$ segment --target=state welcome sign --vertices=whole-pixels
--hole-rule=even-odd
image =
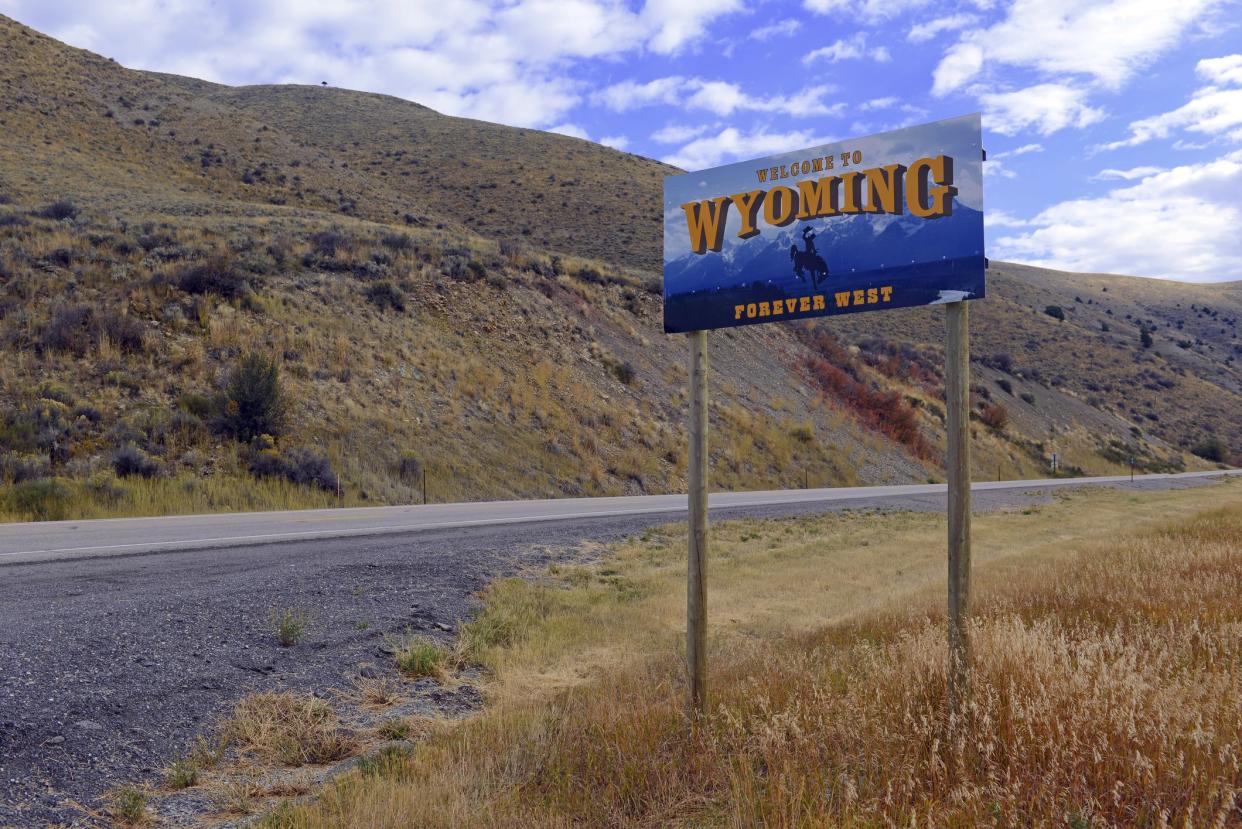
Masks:
[[[664,320],[666,332],[683,332],[882,309],[947,303],[984,297],[985,279],[980,116],[976,114],[870,136],[664,178]]]

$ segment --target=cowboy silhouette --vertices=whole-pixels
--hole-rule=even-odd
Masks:
[[[808,257],[816,255],[817,251],[813,241],[816,236],[815,232],[811,226],[805,226],[802,230],[802,237],[805,247],[805,252]]]
[[[790,246],[790,257],[795,275],[801,280],[805,280],[804,270],[809,271],[815,288],[818,288],[820,281],[828,277],[828,269],[826,263],[822,257],[818,255],[814,242],[816,234],[811,226],[805,226],[801,233],[805,247],[805,251],[799,251],[795,243]]]

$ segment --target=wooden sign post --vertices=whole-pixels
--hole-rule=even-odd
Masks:
[[[688,686],[687,709],[690,720],[695,721],[706,713],[707,704],[706,685],[706,565],[708,541],[707,525],[708,467],[708,392],[707,387],[708,359],[706,330],[689,333],[690,353],[689,387],[690,399],[688,496],[689,500],[687,610],[687,648]]]
[[[948,691],[950,715],[956,716],[961,713],[970,688],[970,647],[968,623],[970,612],[971,577],[971,482],[970,459],[968,305],[965,301],[947,304],[945,389],[948,423],[947,484],[948,550],[948,642],[949,646]]]

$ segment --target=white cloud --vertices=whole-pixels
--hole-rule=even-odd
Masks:
[[[932,0],[803,0],[803,7],[814,13],[826,15],[832,13],[846,12],[850,15],[871,24],[887,21],[916,10],[932,5]],[[993,0],[973,0],[972,5],[980,9],[990,8]]]
[[[1035,143],[1028,143],[1011,150],[999,152],[991,156],[998,160],[1006,158],[1024,155],[1032,153],[1042,152],[1044,148],[1041,144]]]
[[[709,129],[705,126],[668,125],[651,135],[651,139],[660,143],[673,144],[685,142],[701,135]]]
[[[639,83],[629,80],[610,85],[592,94],[592,100],[618,112],[622,112],[638,107],[657,103],[676,104],[688,79],[678,76],[670,76],[643,83]]]
[[[985,228],[1016,227],[1025,227],[1031,224],[1029,221],[1018,218],[1002,210],[989,210],[984,213]]]
[[[922,43],[930,40],[940,33],[965,28],[978,22],[978,15],[960,13],[933,19],[925,23],[919,23],[912,26],[907,33],[907,40],[913,43]]]
[[[1189,102],[1175,110],[1135,121],[1130,124],[1131,134],[1129,138],[1105,144],[1102,148],[1110,150],[1126,146],[1135,146],[1151,140],[1167,138],[1172,132],[1186,130],[1213,137],[1228,132],[1231,140],[1242,140],[1242,55],[1230,55],[1225,57],[1198,61],[1196,71],[1205,78],[1219,84],[1233,84],[1240,88],[1222,88],[1218,86],[1208,86],[1196,90]]]
[[[803,6],[808,10],[818,14],[826,14],[846,9],[851,5],[850,0],[804,0]]]
[[[605,136],[600,139],[599,143],[613,148],[619,150],[624,150],[630,145],[630,141],[627,136],[620,135],[618,136]]]
[[[549,132],[555,133],[585,140],[590,140],[586,131],[577,125],[569,123],[559,125],[549,128]]]
[[[866,33],[859,32],[847,39],[839,39],[826,46],[815,49],[803,56],[802,63],[809,66],[814,63],[821,62],[835,63],[845,60],[857,59],[868,57],[879,62],[887,62],[892,58],[886,47],[882,46],[868,50]]]
[[[1200,60],[1196,67],[1196,71],[1211,82],[1217,84],[1242,86],[1242,54],[1233,54],[1224,57]]]
[[[933,73],[933,94],[939,96],[944,95],[956,89],[974,77],[981,71],[984,64],[985,54],[983,49],[974,43],[962,42],[950,48],[937,66]]]
[[[984,176],[999,176],[1005,178],[1015,178],[1017,173],[1004,165],[1003,161],[990,158],[984,162],[983,169]]]
[[[1164,168],[1153,166],[1139,166],[1125,170],[1112,168],[1106,168],[1091,177],[1091,181],[1123,180],[1127,181],[1144,178],[1162,172]]]
[[[641,84],[627,81],[612,85],[592,95],[592,100],[617,111],[624,111],[641,106],[659,103],[709,111],[715,114],[725,116],[741,111],[776,113],[799,117],[831,115],[840,113],[845,108],[843,103],[826,103],[825,98],[836,90],[827,84],[804,88],[795,93],[764,98],[750,95],[733,82],[673,76]]]
[[[1037,143],[1029,143],[1010,150],[989,154],[984,163],[983,173],[988,176],[998,176],[1009,179],[1016,178],[1018,173],[1004,164],[1006,159],[1043,151],[1044,147]]]
[[[755,40],[764,41],[776,37],[790,36],[800,29],[801,25],[799,20],[791,18],[761,27],[750,32],[748,37]]]
[[[688,170],[697,170],[715,166],[723,162],[761,156],[788,150],[792,147],[810,146],[829,142],[830,138],[819,136],[808,130],[801,130],[779,133],[772,133],[762,129],[745,134],[733,127],[727,127],[718,134],[695,139],[663,159],[666,163]]]
[[[1175,4],[1162,0],[1015,0],[1004,20],[988,28],[967,30],[956,45],[950,48],[935,71],[933,91],[940,96],[953,91],[974,79],[989,63],[1031,68],[1052,76],[1086,76],[1099,85],[1114,90],[1164,52],[1175,46],[1188,27],[1226,0],[1180,0]]]
[[[899,103],[899,99],[895,97],[884,97],[869,100],[862,103],[857,108],[863,111],[869,111],[892,108]]]
[[[987,128],[1004,135],[1013,135],[1020,131],[1032,129],[1043,135],[1048,135],[1068,127],[1083,127],[1103,119],[1104,111],[1088,107],[1085,102],[1086,92],[1064,84],[1046,83],[1011,92],[981,94],[980,98],[984,111],[984,123]]]
[[[640,18],[653,32],[648,45],[658,53],[666,54],[678,52],[682,47],[703,35],[709,25],[714,19],[742,10],[741,0],[646,0]]]
[[[1242,188],[1242,149],[1212,161],[1157,171],[1142,177],[1138,184],[1115,189],[1102,198],[1069,200],[1052,206],[1030,220],[1027,231],[988,243],[991,255],[1076,271],[1125,273],[1183,280],[1224,281],[1242,278],[1242,235],[1236,232],[1242,224],[1242,205],[1235,196]]]
[[[336,86],[380,92],[415,100],[449,114],[489,119],[522,126],[547,126],[563,122],[568,111],[581,102],[584,89],[571,75],[575,62],[649,51],[667,55],[695,45],[720,17],[743,10],[740,0],[647,0],[638,9],[617,0],[438,0],[434,3],[403,0],[174,0],[128,0],[124,3],[83,3],[76,0],[6,0],[5,10],[25,23],[78,46],[98,51],[128,66],[184,74],[228,84],[327,82]]]

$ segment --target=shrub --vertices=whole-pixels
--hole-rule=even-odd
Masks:
[[[332,228],[312,234],[310,239],[312,247],[315,253],[323,257],[334,257],[340,249],[349,247],[351,241],[343,232],[336,228]]]
[[[1045,314],[1058,320],[1063,321],[1067,318],[1064,311],[1059,305],[1047,305],[1044,311]]]
[[[1218,437],[1212,436],[1198,443],[1191,449],[1192,453],[1206,460],[1219,463],[1225,463],[1229,455],[1228,450],[1223,441]]]
[[[326,455],[309,448],[295,447],[287,451],[285,460],[286,468],[285,477],[293,483],[308,486],[315,486],[326,491],[331,491],[336,488],[338,477]]]
[[[51,318],[44,328],[38,339],[38,345],[41,350],[72,353],[80,356],[88,350],[94,342],[94,312],[88,305],[61,306],[53,311]]]
[[[146,330],[142,322],[128,315],[116,313],[110,313],[100,316],[98,323],[98,330],[125,353],[141,353],[145,343]]]
[[[290,608],[281,609],[273,609],[269,615],[271,625],[279,643],[283,647],[291,647],[299,642],[305,631],[309,617],[300,611]]]
[[[7,452],[0,454],[0,479],[15,484],[46,477],[49,471],[49,465],[45,457],[38,455]]]
[[[78,208],[71,202],[67,200],[59,200],[43,207],[34,214],[40,217],[55,220],[62,220],[75,218],[78,214]]]
[[[998,430],[1002,429],[1007,425],[1009,418],[1007,410],[1004,406],[998,403],[994,403],[984,406],[979,415],[981,422],[993,429]]]
[[[61,520],[65,518],[71,497],[70,491],[62,484],[54,479],[44,478],[15,484],[10,490],[7,496],[8,509],[13,512],[28,515],[33,519],[42,521]]]
[[[1141,327],[1140,332],[1140,340],[1141,346],[1145,349],[1149,348],[1153,345],[1154,341],[1152,334],[1146,327]]]
[[[257,477],[279,477],[299,485],[314,486],[326,491],[331,491],[336,488],[338,477],[326,455],[307,448],[295,447],[282,456],[274,448],[265,448],[256,453],[250,464],[250,471]]]
[[[1025,402],[1031,405],[1035,405],[1036,399],[1034,395],[1028,392],[1024,392],[1020,394],[1020,398]]]
[[[242,355],[230,372],[218,421],[220,430],[242,441],[248,442],[263,434],[278,436],[283,432],[286,418],[286,403],[279,376],[279,369],[275,359],[256,353]]]
[[[612,372],[619,381],[626,385],[631,385],[636,378],[636,371],[631,363],[623,361],[612,363],[611,368]]]
[[[183,393],[178,399],[178,407],[183,411],[202,419],[209,419],[216,411],[215,403],[210,396],[193,393]]]
[[[179,288],[189,294],[214,294],[226,299],[233,299],[248,292],[250,287],[245,275],[233,267],[227,258],[221,255],[210,257],[205,263],[183,268],[179,273],[176,280]]]
[[[484,278],[488,275],[486,269],[482,264],[475,260],[471,259],[466,265],[468,271],[473,275],[473,279],[469,281],[476,281]]]
[[[421,479],[423,468],[421,460],[412,452],[403,452],[398,462],[398,474],[402,481],[408,484],[418,483]]]
[[[411,250],[414,246],[412,238],[408,234],[400,233],[384,234],[380,240],[382,245],[387,248],[394,251],[406,251]]]
[[[1013,390],[1012,383],[1007,379],[1001,378],[996,381],[996,385],[1008,394],[1013,395]]]
[[[126,444],[118,449],[114,454],[112,460],[112,467],[118,477],[135,477],[150,478],[156,476],[160,470],[159,464],[146,453],[132,444]]]
[[[382,311],[387,308],[400,312],[404,312],[406,308],[404,292],[386,280],[369,285],[365,292],[366,298]]]

